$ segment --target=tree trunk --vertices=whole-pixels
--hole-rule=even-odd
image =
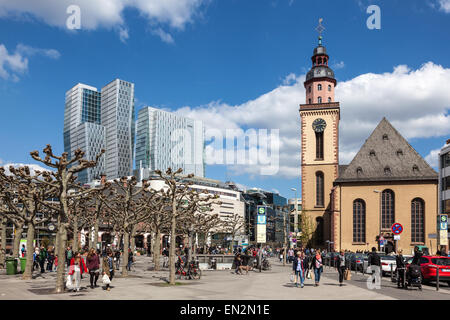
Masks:
[[[197,241],[198,237],[196,232],[195,235],[195,240],[193,246],[193,259],[195,260],[197,256]]]
[[[135,243],[136,231],[136,227],[138,226],[134,225],[133,226],[131,230],[130,241],[130,247],[133,253],[134,253],[135,249]]]
[[[153,261],[155,266],[154,269],[155,271],[159,271],[160,269],[160,257],[161,247],[160,240],[161,234],[159,230],[155,233],[155,237],[153,240]]]
[[[127,277],[128,275],[127,264],[128,266],[128,252],[130,239],[130,235],[128,232],[124,232],[123,237],[123,239],[124,245],[122,259],[123,257],[122,266],[122,277]]]
[[[33,258],[33,254],[31,253],[33,252],[28,249],[33,247],[33,242],[35,234],[35,227],[33,223],[30,221],[27,225],[27,251],[28,253],[26,257],[26,265],[25,270],[22,276],[22,280],[28,280],[32,278]]]
[[[96,249],[98,249],[98,245],[99,231],[99,223],[97,219],[94,226],[94,238],[93,247]]]
[[[24,223],[22,222],[15,225],[15,231],[13,245],[12,252],[12,256],[17,258],[20,254],[19,255],[20,249],[20,241],[22,236],[23,228]],[[31,252],[32,253],[34,251],[33,244],[31,248],[28,248],[27,246],[27,253]]]
[[[191,230],[188,235],[188,252],[187,261],[189,264],[191,260],[192,262],[192,247],[193,243],[192,239],[193,237],[193,233]]]
[[[55,288],[56,293],[63,293],[65,284],[65,268],[66,262],[65,255],[65,251],[67,243],[67,231],[65,225],[60,225],[58,228],[57,238],[59,238],[58,245],[58,253],[57,251],[58,258],[57,275],[56,290]]]
[[[176,204],[175,200],[173,200],[172,207],[171,228],[170,239],[169,260],[169,281],[171,285],[175,285],[175,258],[176,236]]]
[[[6,242],[6,232],[7,222],[7,218],[2,218],[1,221],[1,241],[0,248],[1,246],[0,253],[0,264],[4,269],[6,266]]]
[[[78,240],[78,219],[75,215],[74,220],[72,225],[73,227],[73,242],[72,249],[74,253],[76,252],[80,252],[79,251],[78,245],[79,247]]]

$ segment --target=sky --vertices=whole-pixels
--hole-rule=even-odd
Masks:
[[[136,112],[145,105],[161,108],[204,121],[206,129],[226,130],[234,128],[241,139],[252,129],[278,130],[279,142],[271,146],[279,151],[278,170],[267,170],[259,158],[249,163],[229,165],[209,164],[206,168],[206,177],[224,181],[230,180],[247,187],[258,187],[292,199],[295,195],[291,188],[296,188],[300,195],[300,127],[299,104],[305,103],[304,79],[312,64],[310,58],[317,41],[316,28],[319,18],[323,18],[323,43],[330,57],[330,65],[337,79],[336,98],[341,107],[340,138],[340,164],[348,164],[384,116],[437,171],[437,154],[450,135],[450,0],[328,0],[316,1],[294,0],[52,0],[0,0],[0,165],[12,163],[36,164],[28,154],[33,150],[41,150],[50,143],[57,154],[63,152],[63,125],[65,92],[79,82],[100,88],[117,77],[135,83]],[[366,12],[370,4],[380,7],[380,29],[369,29],[367,23],[374,11]],[[80,7],[80,29],[68,29],[67,21],[74,13],[66,10],[72,5]],[[207,163],[211,163],[218,150],[212,140],[207,142],[205,151]],[[254,155],[266,141],[263,136],[258,146],[250,144],[249,153]]]

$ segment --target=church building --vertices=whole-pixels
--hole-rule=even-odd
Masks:
[[[319,44],[314,50],[311,69],[307,74],[304,84],[306,91],[306,103],[300,105],[301,128],[301,159],[302,175],[301,179],[303,212],[311,218],[313,226],[312,246],[316,247],[329,248],[336,250],[369,250],[373,247],[390,252],[398,248],[404,249],[405,253],[410,253],[415,245],[424,245],[436,252],[436,239],[428,235],[436,233],[436,223],[438,207],[438,175],[429,165],[384,117],[363,145],[349,165],[339,165],[339,137],[340,103],[335,101],[334,93],[337,82],[332,69],[328,66],[329,58],[326,49],[322,44],[322,36],[319,36]],[[403,227],[401,235],[394,238],[391,228],[394,223],[400,223]]]

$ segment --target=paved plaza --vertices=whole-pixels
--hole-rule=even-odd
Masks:
[[[450,289],[444,283],[438,292],[431,286],[425,286],[422,292],[416,289],[405,290],[397,289],[395,284],[388,277],[383,278],[381,290],[369,290],[366,285],[367,275],[352,273],[352,280],[345,282],[345,286],[339,288],[338,275],[334,268],[325,267],[319,287],[314,287],[314,281],[307,279],[304,288],[296,288],[290,281],[291,265],[283,266],[277,259],[271,259],[272,269],[261,273],[252,271],[247,275],[236,275],[231,270],[215,271],[204,271],[201,280],[176,280],[179,284],[174,287],[169,287],[166,282],[168,275],[168,270],[163,270],[158,272],[152,271],[152,265],[151,258],[138,256],[135,265],[128,278],[117,277],[113,279],[111,292],[105,291],[101,287],[93,289],[89,288],[89,275],[82,278],[82,290],[76,293],[52,294],[50,290],[54,288],[56,272],[42,274],[35,272],[35,279],[28,281],[21,280],[19,275],[14,276],[0,275],[0,300],[17,299],[33,300],[37,299],[50,300],[62,300],[66,299],[75,300],[97,299],[102,300],[110,299],[123,300],[140,299],[182,300],[186,299],[191,300],[300,300],[328,299],[359,300],[392,300],[396,299],[411,300],[417,299],[436,300],[450,300]],[[97,283],[101,286],[101,280]]]

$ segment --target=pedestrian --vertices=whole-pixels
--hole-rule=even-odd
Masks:
[[[128,259],[127,270],[130,271],[131,271],[131,266],[133,262],[133,258],[134,259],[132,250],[129,247],[128,252]]]
[[[113,256],[112,252],[107,252],[107,255],[103,257],[102,267],[103,273],[103,275],[107,275],[108,277],[110,282],[111,282],[114,276],[114,271]],[[110,291],[110,283],[107,283],[105,289],[105,290]]]
[[[241,258],[239,253],[238,252],[235,256],[235,273],[238,274],[242,274],[241,267]]]
[[[81,274],[83,273],[87,273],[87,270],[84,261],[81,257],[81,253],[77,252],[73,255],[73,257],[70,261],[69,269],[69,273],[68,273],[72,278],[72,283],[74,283],[74,290],[79,291],[81,286]]]
[[[26,245],[22,244],[21,253],[21,257],[24,258],[26,254],[26,251],[25,246]]]
[[[320,278],[321,274],[323,271],[323,266],[322,257],[320,253],[320,250],[317,250],[314,257],[311,260],[311,269],[313,269],[314,270],[315,286],[319,286]]]
[[[120,250],[117,249],[115,253],[115,255],[113,259],[115,262],[117,271],[118,270],[120,270],[120,262],[121,254]]]
[[[54,254],[52,250],[50,250],[49,252],[48,250],[47,263],[47,269],[49,272],[53,272],[53,266],[55,259],[55,258]]]
[[[346,261],[344,251],[341,248],[340,253],[337,257],[336,265],[339,275],[339,283],[341,287],[343,284],[344,276],[346,268]]]
[[[44,265],[47,259],[47,251],[44,246],[41,246],[41,248],[39,254],[39,263],[41,271],[41,273],[45,273],[45,270]]]
[[[66,257],[65,256],[67,265],[68,269],[70,266],[70,262],[73,256],[73,251],[72,253],[71,247],[68,247],[65,253]]]
[[[303,260],[300,250],[298,253],[297,251],[297,256],[293,261],[293,270],[295,274],[295,279],[296,287],[298,287],[300,281],[300,285],[302,289],[304,286],[304,269],[305,271],[304,262],[304,258]]]
[[[284,249],[281,249],[280,252],[279,257],[281,263],[283,259]]]
[[[54,263],[55,267],[55,270],[57,270],[58,266],[58,255],[55,255]]]
[[[94,287],[98,287],[97,283],[99,276],[100,263],[100,259],[99,257],[93,248],[92,247],[89,251],[87,258],[87,266],[90,276],[90,285],[91,289],[94,289]]]
[[[381,281],[381,259],[377,252],[375,247],[372,247],[372,251],[368,254],[368,266],[373,274],[375,273],[374,281],[378,283]]]
[[[398,254],[396,257],[396,263],[397,281],[397,285],[399,289],[400,287],[404,288],[405,272],[405,263],[404,258],[402,254],[402,250],[400,249],[398,250]]]
[[[420,260],[422,256],[422,252],[420,251],[418,246],[415,246],[414,249],[414,256],[411,264],[419,265],[420,264]]]
[[[36,247],[34,252],[33,255],[33,266],[32,271],[36,270],[35,269],[35,268],[39,268],[40,264],[39,262],[40,256],[40,251],[38,247]]]

